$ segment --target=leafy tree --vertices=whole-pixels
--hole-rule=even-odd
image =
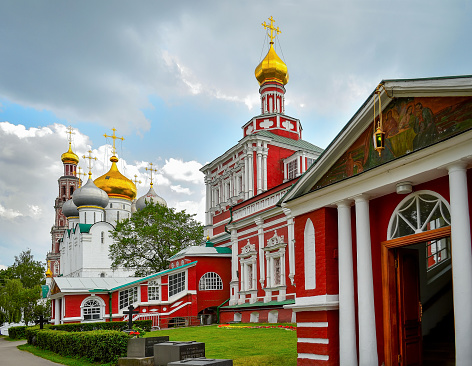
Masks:
[[[119,222],[111,233],[114,242],[110,247],[109,256],[112,260],[112,270],[122,266],[126,269],[135,270],[135,276],[143,276],[158,272],[168,268],[169,263],[168,259],[181,250],[189,246],[200,244],[203,240],[203,226],[192,218],[196,215],[187,214],[185,210],[178,212],[174,209],[152,202],[148,202],[147,206],[143,209],[134,213],[130,218]]]
[[[38,285],[45,284],[45,265],[40,261],[35,261],[31,253],[31,249],[22,252],[19,256],[15,256],[15,263],[8,268],[11,270],[11,278],[15,278],[20,280],[25,288],[30,288],[34,287]]]

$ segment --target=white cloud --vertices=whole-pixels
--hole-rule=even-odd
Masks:
[[[15,218],[19,216],[23,216],[21,213],[15,210],[10,209],[6,208],[1,205],[0,206],[0,217],[6,218],[7,219],[11,219]]]
[[[204,174],[199,170],[203,165],[196,161],[191,161],[185,162],[179,159],[169,158],[166,162],[162,169],[163,172],[172,179],[196,183],[203,182]]]
[[[172,186],[170,187],[174,192],[181,193],[189,195],[192,194],[192,193],[189,188],[185,188],[180,185],[175,185],[177,186]]]

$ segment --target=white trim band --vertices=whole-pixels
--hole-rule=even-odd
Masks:
[[[328,361],[330,356],[326,355],[311,354],[305,353],[298,353],[298,359],[310,359],[315,360]]]
[[[305,343],[322,344],[329,344],[329,339],[315,338],[298,338],[297,341],[297,343]]]
[[[297,323],[297,327],[319,327],[328,327],[328,322],[305,322],[301,323]]]

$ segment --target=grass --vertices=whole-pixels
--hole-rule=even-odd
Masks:
[[[98,366],[102,364],[97,363],[93,363],[87,360],[79,358],[73,358],[62,356],[50,351],[41,349],[34,346],[27,344],[16,347],[21,350],[29,352],[39,357],[61,364],[71,366]]]
[[[220,328],[216,325],[212,326],[169,329],[162,330],[146,333],[145,337],[158,336],[169,336],[170,341],[193,341],[205,342],[206,358],[232,359],[235,366],[289,366],[297,364],[297,339],[296,332],[283,329],[272,328],[270,329],[259,328],[255,329],[247,328]],[[256,324],[237,324],[244,325],[254,326]]]
[[[146,333],[144,337],[161,336],[169,336],[170,341],[192,341],[205,342],[206,358],[232,359],[234,366],[295,366],[297,362],[297,339],[296,332],[278,328],[219,328],[217,324],[210,326],[166,329]],[[48,351],[26,344],[18,347],[18,348],[54,362],[70,366],[98,366],[98,363],[92,363],[86,360],[64,357]],[[254,326],[258,324],[239,324],[236,326]],[[264,326],[269,324],[259,324]]]

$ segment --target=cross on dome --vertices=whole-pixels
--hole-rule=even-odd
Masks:
[[[88,156],[84,155],[83,156],[84,159],[89,159],[88,165],[89,171],[88,175],[90,179],[92,175],[91,171],[92,169],[91,161],[92,163],[92,160],[97,160],[97,158],[96,157],[92,157],[92,151],[90,150],[88,151],[89,155]]]
[[[153,164],[154,163],[149,163],[150,167],[151,168],[147,168],[146,166],[145,170],[148,171],[149,169],[151,176],[151,181],[150,185],[152,188],[153,184],[153,172],[155,172],[157,173],[158,170],[156,169],[158,168],[154,169],[152,168]]]
[[[74,174],[79,177],[79,189],[81,186],[82,178],[81,178],[83,175],[84,179],[87,174],[85,172],[81,173],[82,169],[80,166],[77,168],[78,170],[79,171]]]
[[[136,178],[139,176],[136,174],[134,175],[135,179],[133,180],[132,180],[135,184],[136,186],[138,182],[139,183],[141,184],[142,182]]]
[[[271,41],[269,42],[272,43],[273,43],[274,40],[278,33],[279,35],[281,32],[278,27],[276,29],[273,24],[275,21],[271,15],[268,19],[270,20],[270,25],[268,24],[264,21],[262,24],[263,27],[268,30],[268,35]],[[274,32],[276,32],[275,36],[274,33]]]
[[[71,144],[72,138],[72,134],[75,134],[75,132],[72,132],[75,130],[71,127],[73,126],[69,126],[67,129],[66,133],[69,135],[68,138],[69,144]]]
[[[116,154],[116,150],[115,143],[116,139],[120,139],[120,140],[124,141],[124,137],[118,137],[115,135],[116,129],[112,127],[113,135],[109,136],[111,135],[104,134],[104,137],[108,138],[112,138],[113,140],[113,146],[112,153],[114,157]]]

